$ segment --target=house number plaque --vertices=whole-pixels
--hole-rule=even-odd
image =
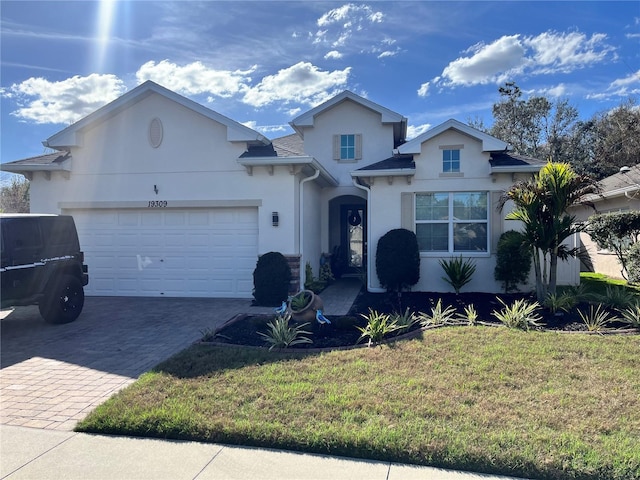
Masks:
[[[148,204],[148,208],[165,208],[168,206],[168,202],[166,201],[149,201]]]

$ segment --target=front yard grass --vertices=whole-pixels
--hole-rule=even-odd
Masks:
[[[638,336],[594,336],[548,332],[532,332],[486,327],[457,327],[426,331],[420,338],[379,347],[321,353],[288,353],[255,349],[195,345],[166,361],[96,409],[76,429],[80,431],[171,438],[286,449],[534,478],[573,479],[640,479],[640,378],[638,374],[640,340]]]

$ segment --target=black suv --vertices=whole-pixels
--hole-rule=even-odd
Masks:
[[[49,323],[66,323],[74,321],[81,313],[84,303],[84,286],[88,284],[88,270],[84,262],[84,255],[80,248],[75,224],[71,216],[22,214],[0,214],[1,260],[0,266],[1,280],[0,304],[2,308],[37,304],[42,317]]]

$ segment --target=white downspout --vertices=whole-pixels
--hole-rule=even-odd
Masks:
[[[303,194],[304,192],[303,185],[308,182],[317,179],[320,174],[320,170],[315,168],[315,174],[305,178],[300,181],[299,198],[299,243],[300,261],[299,290],[304,290],[304,280],[303,276],[304,272],[303,254],[304,242],[303,244],[304,236],[304,231],[303,227],[304,223],[304,201]]]
[[[357,178],[352,177],[353,184],[355,187],[365,191],[367,195],[367,264],[366,275],[367,279],[366,286],[368,292],[375,293],[385,293],[386,289],[379,287],[372,287],[371,282],[372,274],[374,266],[372,261],[374,257],[371,253],[371,230],[369,227],[371,216],[370,188],[358,183]]]

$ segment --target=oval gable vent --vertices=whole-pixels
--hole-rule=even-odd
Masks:
[[[161,122],[159,118],[155,118],[150,122],[149,129],[149,143],[153,148],[157,148],[161,145],[163,137],[163,127]]]

